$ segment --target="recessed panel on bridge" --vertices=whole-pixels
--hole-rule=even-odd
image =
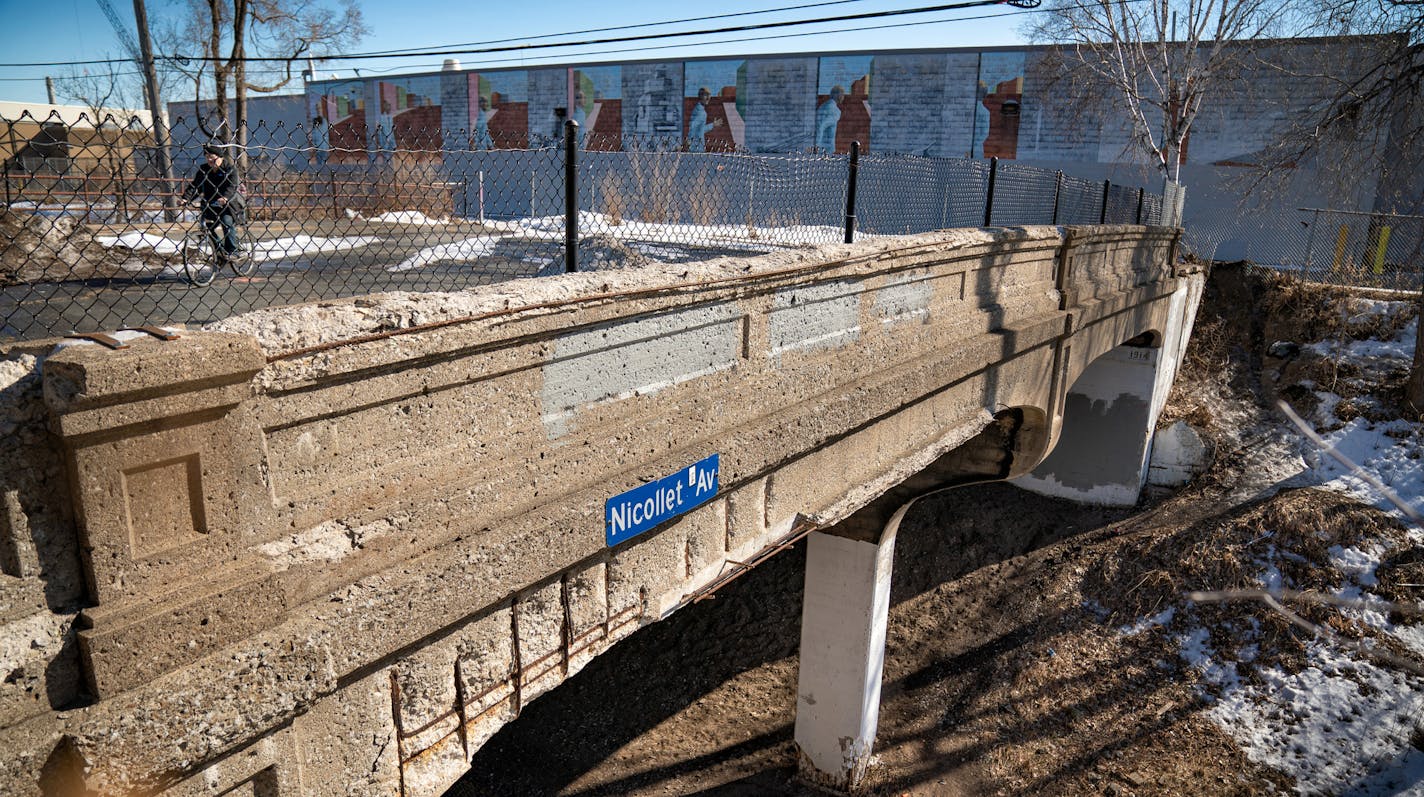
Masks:
[[[692,510],[712,499],[719,490],[719,454],[714,454],[669,476],[639,486],[607,500],[605,506],[606,530],[606,544],[611,548],[668,520]]]

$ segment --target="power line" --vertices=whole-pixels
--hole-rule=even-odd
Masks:
[[[129,58],[113,58],[111,59],[104,59],[73,61],[41,62],[11,63],[0,63],[0,67],[42,67],[98,65],[109,64],[130,64],[134,61]]]
[[[560,54],[521,56],[507,58],[479,60],[477,64],[496,64],[549,59],[582,58],[593,55],[618,54],[662,50],[683,47],[707,47],[727,44],[881,30],[906,27],[963,22],[1014,16],[1024,13],[1042,13],[1057,9],[1036,8],[1020,11],[978,15],[939,20],[925,20],[869,26],[859,26],[832,30],[775,34],[761,36],[743,37],[691,44],[670,44],[588,51],[572,54]],[[370,69],[361,66],[361,71],[381,73],[397,70],[421,69],[423,65],[403,65],[386,70]],[[428,64],[429,69],[439,68],[442,64]],[[1147,2],[1145,0],[1124,0],[1129,3]],[[346,71],[352,68],[333,67],[339,71]],[[1072,8],[1081,8],[1087,6],[1079,5]]]
[[[762,36],[743,37],[696,43],[660,45],[611,49],[561,55],[535,55],[501,59],[487,59],[481,63],[504,63],[534,59],[565,58],[577,58],[593,55],[613,54],[670,49],[676,47],[708,47],[724,44],[806,37],[927,25],[943,24],[999,18],[1027,13],[1040,13],[1062,10],[1017,6],[1019,11],[977,15],[938,20],[928,20],[795,33],[785,33]],[[32,63],[0,63],[0,67],[73,66],[110,64],[132,64],[132,59],[117,59]],[[379,51],[368,56],[355,54],[344,56],[342,60],[376,56],[385,57],[416,57],[448,54],[444,52],[432,52],[421,49],[403,53],[396,51]],[[934,8],[951,9],[1005,4],[1005,0],[989,0]],[[4,82],[43,81],[44,77],[0,77]],[[912,13],[929,13],[930,9],[910,9],[896,12],[880,12],[880,15],[896,15]],[[628,29],[702,19],[692,18],[664,23],[648,23],[623,27]],[[809,4],[805,7],[840,4],[859,0],[833,0],[827,3]],[[742,12],[749,14],[795,9],[804,6],[791,6],[758,12]],[[813,24],[822,20],[809,20],[802,22],[773,23],[779,25]],[[664,37],[702,35],[699,31],[664,35]],[[116,72],[108,73],[118,76],[140,75],[140,72]],[[565,43],[541,47],[576,47],[578,43]],[[406,65],[393,69],[419,69],[422,65]],[[834,17],[829,20],[857,18],[863,15],[854,15],[850,17]],[[274,74],[282,74],[282,69],[262,70]],[[532,38],[546,38],[560,34],[546,34]],[[1070,8],[1085,8],[1088,4],[1078,4]],[[314,60],[333,60],[326,57],[314,57]],[[476,54],[481,51],[468,51],[460,54]],[[1125,0],[1130,3],[1143,2],[1146,0]],[[611,30],[620,28],[606,28],[587,31]],[[289,60],[285,59],[247,59],[252,60]],[[391,70],[368,70],[376,73]],[[745,29],[754,29],[761,26],[752,26]],[[501,48],[497,51],[519,48]],[[430,68],[441,66],[433,63]]]
[[[769,9],[704,16],[665,21],[595,28],[523,37],[518,37],[416,48],[406,54],[415,56],[428,54],[420,51],[430,50],[436,47],[469,47],[553,38],[559,36],[571,36],[622,30],[629,30],[668,25],[773,13],[867,1],[865,0],[828,0],[828,1],[781,7]],[[356,55],[361,56],[399,54],[403,50],[385,50]]]
[[[801,21],[787,21],[756,26],[747,26],[678,33],[650,34],[644,37],[635,37],[593,40],[585,42],[551,43],[455,52],[424,47],[322,56],[310,56],[313,61],[350,60],[370,58],[414,57],[456,54],[472,54],[522,49],[539,49],[555,47],[571,47],[628,40],[691,36],[755,29],[759,27],[800,25],[859,18],[862,14]],[[865,1],[861,0],[827,0],[818,2],[753,11],[704,16],[658,22],[644,23],[493,40],[444,46],[450,48],[534,40],[591,33],[633,29],[806,9]],[[55,67],[132,63],[132,59],[111,58],[74,61],[13,63],[0,63],[0,67]],[[964,7],[1009,3],[1026,7],[1037,6],[1042,0],[979,0],[978,2],[964,3]],[[867,16],[906,14],[951,9],[955,6],[884,12],[872,12]],[[201,61],[226,60],[208,56],[166,55],[158,58],[172,61],[195,60]],[[247,61],[291,61],[291,58],[249,57],[240,60]]]
[[[681,32],[600,38],[573,42],[557,42],[465,49],[392,53],[370,56],[347,54],[312,56],[312,60],[333,61],[399,57],[465,55],[583,46],[730,33],[834,22],[892,17],[997,5],[1012,5],[1023,8],[1036,8],[1042,0],[968,0],[963,2],[888,11],[866,12],[813,19],[772,22]],[[164,55],[162,59],[172,61],[202,61],[229,60],[208,56]],[[235,60],[247,62],[284,62],[307,59],[253,56]]]

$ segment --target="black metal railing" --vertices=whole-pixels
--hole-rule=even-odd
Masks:
[[[231,154],[239,164],[248,199],[243,241],[256,267],[250,276],[222,275],[210,285],[198,288],[186,280],[177,243],[196,226],[196,211],[174,203],[201,160],[204,137],[173,141],[170,151],[178,177],[161,175],[152,137],[140,126],[107,118],[80,122],[24,117],[0,121],[4,206],[0,208],[0,338],[29,338],[163,323],[201,324],[262,307],[391,291],[449,291],[516,278],[662,262],[680,262],[956,227],[1039,224],[1160,223],[1164,205],[1159,195],[1016,163],[869,153],[854,154],[705,152],[664,139],[603,142],[569,126],[564,136],[514,139],[446,130],[368,130],[354,120],[316,128],[257,122]],[[195,130],[195,125],[174,119],[173,130]]]

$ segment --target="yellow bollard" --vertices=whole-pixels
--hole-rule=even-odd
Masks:
[[[1391,231],[1391,227],[1387,226],[1382,226],[1378,236],[1378,242],[1375,254],[1373,260],[1373,273],[1376,275],[1382,275],[1384,270],[1384,259]]]
[[[1348,236],[1348,226],[1343,224],[1339,227],[1334,253],[1334,258],[1332,266],[1332,272],[1339,272],[1342,268]]]

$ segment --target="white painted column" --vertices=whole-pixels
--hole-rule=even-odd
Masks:
[[[1089,364],[1066,394],[1061,434],[1055,448],[1033,472],[1012,481],[1014,485],[1035,493],[1071,499],[1083,503],[1112,506],[1135,505],[1147,480],[1151,444],[1158,418],[1170,392],[1200,297],[1200,280],[1182,284],[1172,297],[1170,313],[1160,349],[1120,345]]]
[[[892,522],[878,545],[817,532],[809,536],[802,624],[795,739],[800,749],[801,774],[820,784],[840,789],[851,789],[859,784],[869,764],[878,722],[896,523]]]

